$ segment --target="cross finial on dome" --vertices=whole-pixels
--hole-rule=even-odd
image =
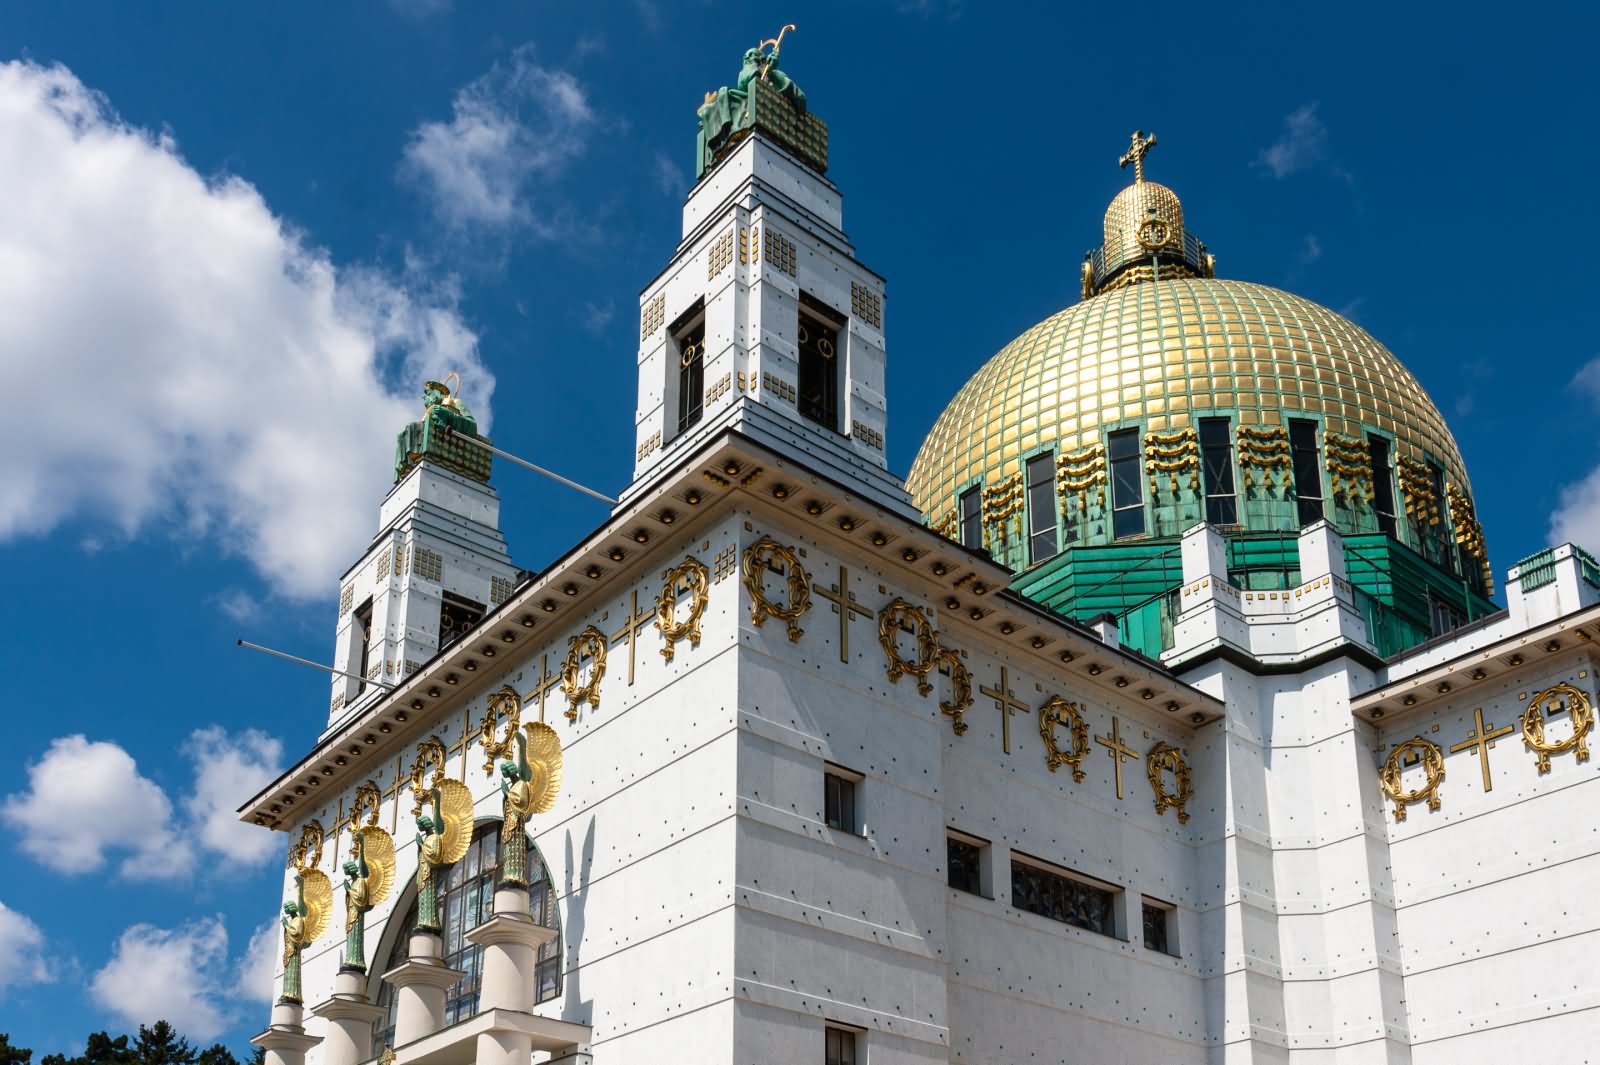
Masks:
[[[1131,163],[1134,168],[1136,184],[1144,182],[1143,167],[1144,155],[1157,144],[1157,138],[1153,133],[1146,137],[1142,130],[1135,130],[1131,136],[1131,143],[1128,152],[1120,157],[1119,166],[1126,167]]]

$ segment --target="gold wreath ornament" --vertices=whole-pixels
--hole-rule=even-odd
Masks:
[[[444,782],[447,751],[443,741],[436,735],[419,743],[418,754],[412,766],[410,778],[414,802],[412,816],[420,815],[428,794]],[[427,770],[431,764],[434,770],[431,782],[427,778]]]
[[[939,656],[938,634],[922,609],[898,597],[884,607],[879,616],[879,639],[886,658],[887,673],[891,682],[896,683],[901,675],[911,675],[916,678],[919,695],[927,696],[933,688],[927,678]],[[898,636],[903,630],[912,633],[916,643],[915,658],[908,660],[900,654]]]
[[[367,825],[376,825],[382,801],[381,790],[375,781],[370,779],[358,787],[353,801],[350,817],[350,824],[353,830],[361,827],[363,816],[365,816]]]
[[[1383,791],[1395,804],[1393,813],[1396,822],[1404,822],[1407,816],[1406,805],[1425,800],[1430,811],[1437,811],[1441,804],[1437,792],[1445,776],[1444,757],[1440,747],[1419,735],[1395,746],[1379,773],[1380,784]],[[1420,759],[1425,771],[1425,782],[1422,787],[1409,791],[1403,789],[1401,776],[1408,757],[1413,765]]]
[[[701,636],[700,622],[707,605],[709,590],[709,571],[704,564],[692,556],[686,556],[682,563],[665,571],[662,588],[657,599],[656,625],[663,637],[662,655],[669,662],[673,660],[675,642],[687,638],[692,648],[698,648]],[[686,591],[691,597],[688,614],[681,622],[677,620],[677,596]]]
[[[606,667],[607,642],[604,633],[590,624],[569,640],[569,649],[561,673],[561,689],[570,704],[564,715],[571,721],[577,721],[579,704],[587,701],[596,711],[600,704],[600,686]],[[581,664],[585,656],[592,660],[591,672],[588,682],[579,684],[579,675]]]
[[[325,837],[323,826],[317,820],[311,819],[303,826],[299,840],[290,847],[286,864],[288,868],[304,871],[313,869],[320,865],[322,857]]]
[[[741,564],[742,580],[751,599],[751,621],[754,626],[761,627],[769,616],[785,622],[789,640],[797,643],[804,630],[796,623],[810,608],[810,579],[794,549],[780,544],[765,535],[746,550]],[[775,558],[785,564],[787,602],[781,606],[768,598],[763,577]]]
[[[1039,709],[1039,729],[1045,750],[1048,769],[1053,773],[1062,765],[1071,766],[1073,782],[1081,782],[1085,776],[1082,764],[1089,749],[1089,729],[1078,705],[1059,696],[1051,696]],[[1067,751],[1061,751],[1057,737],[1057,727],[1067,725],[1072,744]]]
[[[1158,815],[1163,815],[1167,809],[1176,809],[1179,824],[1186,824],[1190,818],[1185,805],[1194,796],[1191,774],[1180,750],[1164,742],[1158,742],[1146,757],[1147,775],[1153,791],[1155,809]],[[1165,786],[1165,775],[1168,771],[1172,773],[1176,790],[1170,793]]]
[[[1521,716],[1521,730],[1525,745],[1536,754],[1538,771],[1541,775],[1551,772],[1551,755],[1575,751],[1575,760],[1581,764],[1589,759],[1585,738],[1595,723],[1595,714],[1587,694],[1573,685],[1563,682],[1534,694]],[[1562,712],[1564,709],[1568,715],[1573,730],[1565,740],[1552,742],[1544,734],[1547,712]]]
[[[510,686],[504,686],[489,696],[481,726],[481,737],[485,754],[484,769],[485,775],[493,775],[496,760],[511,753],[515,734],[519,728],[522,703],[520,695]],[[504,737],[498,735],[498,726],[503,714],[506,724]]]
[[[942,672],[948,672],[951,679],[951,699],[939,702],[939,708],[942,713],[952,718],[952,728],[955,735],[962,736],[969,728],[964,719],[964,714],[973,704],[971,674],[962,660],[958,650],[950,647],[940,647],[932,664]]]

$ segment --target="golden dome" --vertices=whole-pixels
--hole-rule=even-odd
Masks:
[[[1125,426],[1159,434],[1190,428],[1197,417],[1227,413],[1242,427],[1277,427],[1298,416],[1318,419],[1324,432],[1359,437],[1369,428],[1394,439],[1394,459],[1435,460],[1449,482],[1469,492],[1464,465],[1444,420],[1415,377],[1374,337],[1347,319],[1306,299],[1263,285],[1205,277],[1149,281],[1108,290],[1060,312],[1020,335],[976,372],[936,421],[912,465],[907,484],[917,508],[939,527],[954,513],[958,493],[980,479],[989,486],[1020,471],[1024,458],[1052,444],[1060,454],[1102,442],[1104,431]],[[1142,181],[1132,188],[1161,188]]]
[[[1162,248],[1182,249],[1184,229],[1183,209],[1177,195],[1170,189],[1159,183],[1141,180],[1119,192],[1106,211],[1103,224],[1105,256],[1119,261],[1136,259]]]

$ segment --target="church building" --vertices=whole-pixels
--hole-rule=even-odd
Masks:
[[[377,536],[341,580],[328,725],[287,773],[241,808],[242,819],[287,834],[283,921],[280,993],[257,1043],[271,1065],[633,1065],[1203,1065],[1478,1065],[1595,1060],[1600,1020],[1600,827],[1580,813],[1600,792],[1588,745],[1595,722],[1600,563],[1573,544],[1548,548],[1504,573],[1501,608],[1464,461],[1439,410],[1395,355],[1354,322],[1286,291],[1226,277],[1172,190],[1146,177],[1156,137],[1136,132],[1123,160],[1133,179],[1105,211],[1101,244],[1082,263],[1081,300],[1026,331],[973,373],[936,422],[904,479],[889,467],[886,281],[856,256],[828,170],[828,128],[768,42],[699,107],[698,177],[683,206],[682,239],[639,298],[635,474],[604,523],[538,572],[517,568],[500,525],[490,446],[450,381],[428,383],[421,420],[402,430]]]

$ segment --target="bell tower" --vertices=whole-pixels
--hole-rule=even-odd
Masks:
[[[423,416],[400,431],[396,444],[394,484],[380,508],[380,530],[359,561],[341,579],[334,666],[364,679],[334,676],[328,728],[416,670],[440,650],[460,638],[513,592],[523,575],[512,563],[498,524],[500,500],[488,482],[493,455],[472,441],[482,440],[474,416],[446,384],[430,380],[425,386]]]
[[[841,195],[828,177],[828,130],[796,83],[780,68],[778,39],[747,51],[736,85],[707,93],[699,111],[697,182],[684,203],[682,238],[669,264],[641,293],[635,473],[623,503],[715,434],[731,427],[781,452],[803,454],[821,471],[906,516],[916,517],[900,480],[888,471],[885,455],[885,280],[862,264],[842,228]]]

